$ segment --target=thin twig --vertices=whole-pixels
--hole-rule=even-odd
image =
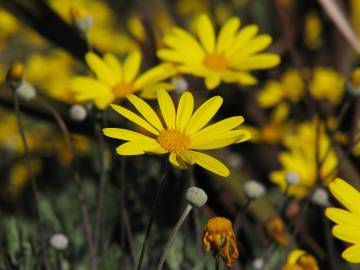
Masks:
[[[160,186],[157,191],[152,207],[149,221],[147,225],[146,231],[141,250],[140,255],[136,269],[139,270],[141,269],[145,253],[148,243],[149,236],[151,231],[154,219],[157,214],[159,207],[161,196],[163,192],[167,182],[167,177],[169,169],[168,159],[166,159],[161,179],[161,183]]]

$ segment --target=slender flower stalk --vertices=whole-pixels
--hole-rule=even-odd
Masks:
[[[144,257],[148,243],[149,236],[151,231],[154,219],[157,214],[159,207],[161,197],[166,185],[168,176],[169,168],[169,163],[166,158],[161,181],[161,182],[160,186],[157,191],[152,207],[149,221],[147,225],[146,231],[141,250],[139,259],[137,265],[136,269],[139,270],[141,269]]]

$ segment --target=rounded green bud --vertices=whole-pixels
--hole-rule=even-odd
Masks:
[[[206,203],[208,198],[207,195],[203,189],[196,187],[189,187],[186,193],[186,198],[189,203],[190,204],[195,207],[201,207]]]

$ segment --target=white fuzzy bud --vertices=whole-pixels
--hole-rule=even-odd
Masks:
[[[285,179],[287,183],[287,184],[292,185],[296,185],[300,183],[300,177],[298,173],[290,171],[286,173]]]
[[[80,32],[84,33],[88,33],[88,32],[93,25],[94,21],[92,16],[85,16],[87,17],[77,18],[74,21],[75,28],[76,27]]]
[[[196,187],[189,187],[186,193],[186,198],[189,203],[190,204],[195,207],[201,207],[206,203],[208,198],[207,195],[203,189]]]
[[[25,81],[22,81],[16,89],[16,95],[17,95],[22,99],[27,101],[31,101],[36,95],[36,91],[32,84],[24,80]]]
[[[329,206],[329,193],[323,188],[317,188],[313,193],[311,197],[311,201],[316,204],[320,206],[325,207]]]
[[[243,163],[243,159],[241,155],[240,154],[230,153],[229,155],[228,162],[230,166],[236,169],[240,169],[242,167]]]
[[[256,269],[263,269],[265,264],[264,259],[262,258],[256,258],[253,262],[253,268]]]
[[[70,110],[70,115],[71,119],[75,121],[80,122],[86,119],[87,115],[87,111],[86,110],[82,105],[76,104],[77,105],[73,105]]]
[[[188,82],[182,77],[180,76],[176,76],[178,77],[173,77],[171,80],[171,84],[174,86],[175,90],[179,93],[181,93],[187,90],[188,88]]]
[[[51,237],[50,242],[51,246],[55,249],[59,251],[62,251],[66,249],[68,245],[69,241],[67,237],[63,234],[61,233],[57,233],[59,234],[55,234]]]
[[[248,180],[244,185],[244,190],[247,197],[251,199],[256,199],[260,197],[265,193],[265,189],[264,185],[263,185],[257,181],[253,180]]]

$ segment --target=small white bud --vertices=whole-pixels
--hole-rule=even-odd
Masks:
[[[248,180],[244,185],[244,190],[247,197],[251,199],[255,199],[260,197],[265,193],[265,189],[264,185],[263,185],[257,181],[253,180]]]
[[[27,101],[31,101],[36,95],[36,91],[32,84],[24,80],[20,84],[16,89],[16,93],[20,98],[25,100]]]
[[[291,172],[287,172],[285,178],[286,182],[290,185],[295,185],[300,183],[300,177],[298,173],[290,171]]]
[[[84,33],[88,33],[88,32],[93,25],[94,21],[92,16],[85,16],[87,17],[77,18],[78,19],[74,20],[74,24],[77,29],[81,32]]]
[[[256,258],[253,262],[253,268],[256,269],[263,269],[264,267],[264,265],[265,263],[263,258]]]
[[[70,115],[71,119],[75,121],[80,122],[86,119],[87,115],[87,111],[86,110],[82,105],[76,104],[77,105],[73,105],[70,110]]]
[[[186,198],[190,205],[197,207],[201,207],[206,203],[208,198],[207,195],[203,189],[196,187],[189,187],[186,193]]]
[[[311,197],[311,201],[314,203],[319,205],[320,206],[326,207],[329,206],[329,193],[323,188],[317,188],[313,193]]]
[[[243,163],[243,159],[241,155],[240,154],[230,153],[229,155],[228,162],[231,167],[236,169],[240,169],[242,167]]]
[[[51,237],[50,242],[51,246],[55,249],[61,251],[65,250],[67,247],[69,242],[67,237],[63,234],[61,233],[57,233],[59,234],[55,234]]]
[[[176,76],[178,77],[173,77],[171,80],[171,82],[173,85],[175,89],[178,93],[181,93],[187,90],[188,88],[188,84],[186,80],[182,77],[180,76]]]

